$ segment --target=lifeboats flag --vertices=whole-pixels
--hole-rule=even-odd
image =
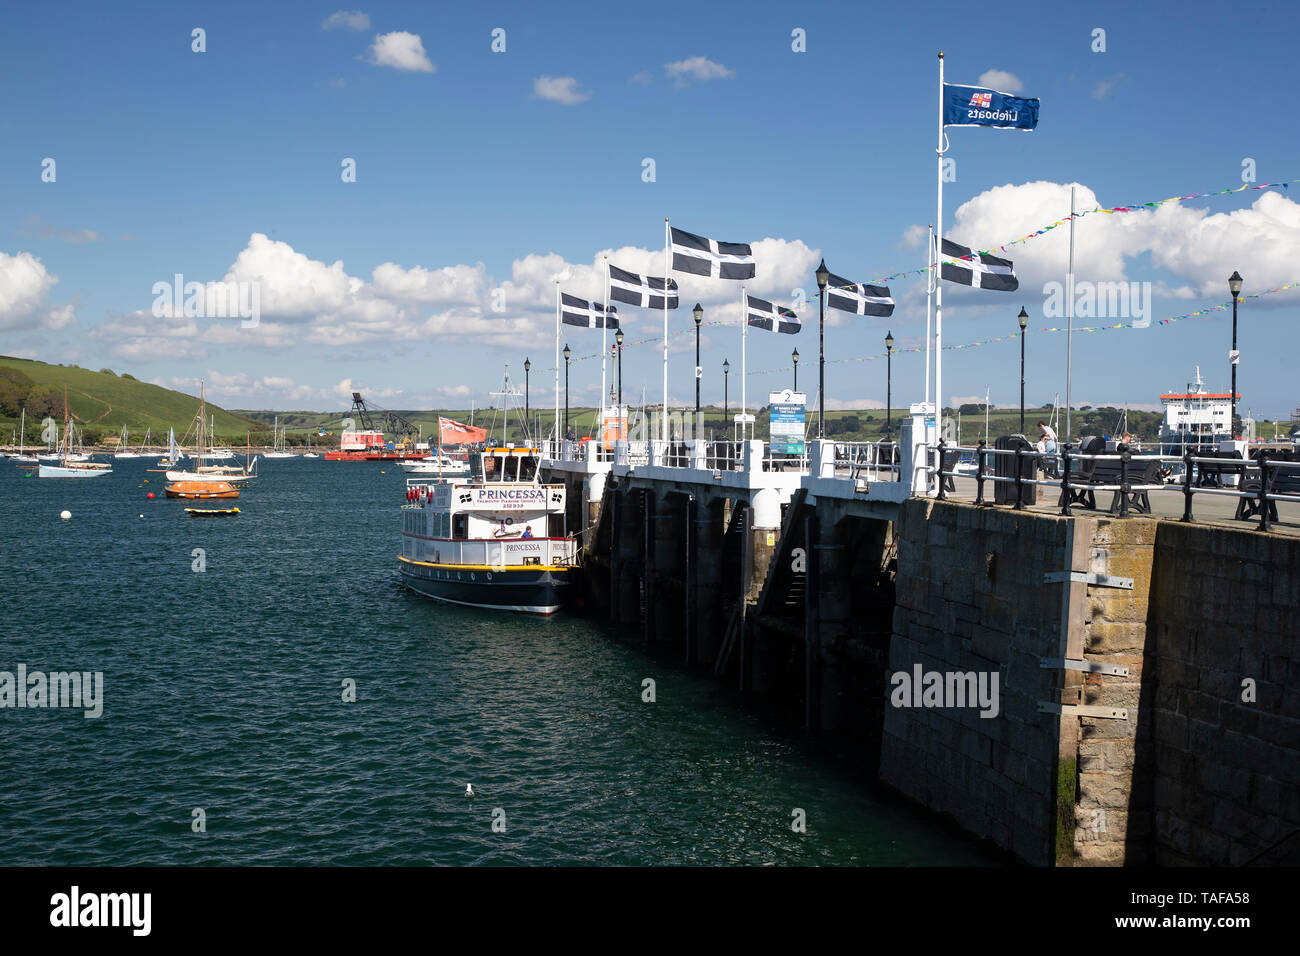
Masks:
[[[986,88],[951,84],[944,84],[944,126],[981,126],[1027,130],[1033,130],[1038,124],[1039,98],[1024,98]]]
[[[486,441],[487,434],[486,430],[466,425],[447,418],[439,417],[439,441],[441,445],[450,446],[481,443]]]

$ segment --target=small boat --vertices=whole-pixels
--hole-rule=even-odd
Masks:
[[[273,428],[273,450],[269,452],[265,452],[262,457],[270,459],[285,459],[298,457],[295,453],[287,451],[284,446],[284,435],[278,424],[278,416],[276,416]]]
[[[227,481],[184,481],[166,485],[165,490],[166,497],[170,498],[191,499],[226,499],[239,497],[240,491]]]
[[[185,508],[184,511],[192,517],[220,517],[235,516],[239,514],[241,510],[237,507],[232,508]]]
[[[470,471],[469,461],[455,459],[443,454],[435,454],[413,461],[409,460],[400,462],[401,466],[406,473],[423,476],[436,476],[455,477],[468,475]]]
[[[174,483],[206,481],[224,481],[233,484],[243,484],[257,477],[254,469],[257,460],[249,453],[244,467],[202,464],[205,459],[210,460],[214,457],[211,449],[205,450],[203,446],[203,422],[205,403],[203,382],[201,382],[199,411],[197,417],[198,427],[194,470],[169,469],[165,471],[167,480]],[[232,452],[229,456],[219,455],[215,457],[234,457]]]
[[[120,459],[139,458],[143,456],[139,453],[131,450],[128,444],[128,432],[126,426],[124,425],[120,436],[118,448],[123,449],[114,453],[113,458]]]

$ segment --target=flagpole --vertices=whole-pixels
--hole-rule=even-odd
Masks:
[[[603,432],[606,386],[606,367],[608,350],[607,346],[609,313],[609,279],[608,256],[605,256],[605,283],[603,307],[604,311],[602,327],[602,368],[601,389],[599,394],[598,407],[599,411],[597,424],[598,430],[597,434],[603,436]]]
[[[560,336],[561,305],[560,280],[555,278],[556,292],[555,352],[555,381],[554,385],[555,409],[553,439],[558,442],[560,438],[559,427],[559,394]]]
[[[929,237],[927,243],[927,310],[925,376],[924,402],[928,405],[931,401],[932,321],[932,303],[934,288],[934,237],[933,224],[929,229]]]
[[[661,429],[661,439],[666,445],[668,437],[668,295],[665,287],[663,315],[663,399]],[[669,219],[665,216],[665,262],[664,275],[666,280],[671,266],[671,245]]]
[[[1069,256],[1067,275],[1067,370],[1066,393],[1066,424],[1064,441],[1069,442],[1071,438],[1071,390],[1072,368],[1072,331],[1074,288],[1075,215],[1075,187],[1071,185],[1070,218]]]
[[[941,50],[938,55],[939,65],[938,128],[937,157],[937,206],[935,232],[936,247],[935,256],[936,269],[934,282],[935,288],[935,348],[934,352],[936,415],[939,438],[943,435],[944,402],[942,396],[942,299],[941,268],[943,188],[944,128],[944,55]]]
[[[741,295],[742,313],[741,317],[742,333],[742,361],[741,384],[742,392],[741,396],[742,402],[742,441],[744,437],[744,430],[743,417],[746,412],[746,406],[747,394],[746,390],[747,382],[747,296],[745,288],[742,282],[741,289]]]

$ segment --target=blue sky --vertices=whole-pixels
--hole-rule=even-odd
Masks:
[[[1103,4],[1055,10],[1036,4],[895,6],[662,2],[654,4],[346,5],[347,22],[325,27],[337,4],[8,5],[0,16],[0,75],[11,94],[0,131],[0,352],[123,371],[189,390],[203,377],[216,400],[232,407],[342,409],[352,387],[390,408],[485,404],[509,361],[517,381],[531,356],[534,405],[549,403],[554,331],[552,274],[569,267],[568,291],[595,296],[601,252],[627,269],[652,269],[663,245],[663,220],[715,239],[768,243],[753,291],[787,303],[823,254],[832,271],[863,281],[926,263],[907,231],[934,221],[937,50],[945,50],[948,82],[974,84],[990,70],[1043,103],[1037,131],[949,130],[957,180],[944,186],[949,236],[984,249],[1007,242],[1067,213],[1068,183],[1079,183],[1105,207],[1241,185],[1243,159],[1254,159],[1257,183],[1300,177],[1286,91],[1296,88],[1293,15],[1282,5],[1235,5],[1230,23],[1216,4]],[[1155,319],[1227,301],[1226,276],[1239,269],[1250,293],[1300,280],[1300,209],[1280,190],[1198,200],[1152,213],[1087,217],[1078,224],[1080,278],[1153,283]],[[1200,366],[1211,386],[1226,388],[1230,319],[1222,313],[1166,325],[1074,337],[1074,400],[1151,406]],[[1022,279],[1019,293],[945,291],[945,343],[977,342],[1011,331],[1024,304],[1032,330],[1065,322],[1044,317],[1044,282],[1065,277],[1064,229],[1008,250]],[[898,311],[888,320],[836,316],[826,331],[830,404],[884,402],[883,361],[849,361],[881,352],[887,328],[903,348],[924,344],[924,281],[893,282]],[[1296,289],[1241,306],[1239,390],[1256,416],[1288,415],[1300,402],[1294,387]],[[261,323],[152,315],[153,285],[178,273],[199,283],[256,274],[264,284]],[[1019,345],[1013,340],[944,354],[944,397],[1017,402]],[[721,360],[741,361],[737,283],[684,284],[708,313],[704,344],[704,399],[721,400]],[[802,386],[816,381],[816,307],[799,336],[749,335],[749,368],[779,369],[799,346]],[[1065,390],[1065,335],[1030,331],[1027,396],[1035,403]],[[651,342],[625,352],[626,395],[660,397],[661,349]],[[675,400],[693,400],[693,338],[674,336],[669,389]],[[905,353],[894,360],[894,405],[921,398],[923,358]],[[572,368],[573,401],[595,401],[601,365],[589,359]],[[660,334],[661,316],[624,309],[625,330],[634,342]],[[565,328],[564,339],[581,356],[599,351],[600,332]],[[785,371],[748,376],[750,400],[789,382]],[[340,181],[343,158],[356,159],[357,182]],[[193,27],[206,30],[206,52],[191,51]],[[41,182],[43,158],[56,160],[56,182]],[[506,52],[491,52],[493,29],[505,29]],[[807,52],[792,51],[793,29],[805,29]],[[691,324],[686,308],[669,317],[675,332]],[[1092,52],[1094,28],[1105,29],[1106,52]],[[492,311],[492,290],[506,289],[504,312]],[[655,160],[655,182],[642,181],[643,159]]]

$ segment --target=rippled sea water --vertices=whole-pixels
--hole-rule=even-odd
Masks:
[[[721,683],[648,652],[639,638],[600,622],[562,614],[546,621],[441,606],[398,588],[395,567],[402,472],[388,465],[296,459],[265,461],[234,519],[193,519],[162,496],[163,478],[140,459],[115,462],[113,476],[90,480],[25,479],[9,461],[0,462],[0,669],[103,671],[105,703],[100,720],[67,710],[0,709],[0,864],[183,864],[776,864],[930,865],[998,863],[1001,859],[929,814],[880,794],[816,741],[742,706]],[[641,680],[657,680],[657,703],[641,702]],[[792,809],[807,811],[807,834],[791,832]],[[195,808],[206,812],[206,834],[191,831]],[[344,680],[356,681],[356,703],[342,701]],[[203,548],[206,571],[192,571],[196,548]],[[482,794],[467,800],[466,781]]]

